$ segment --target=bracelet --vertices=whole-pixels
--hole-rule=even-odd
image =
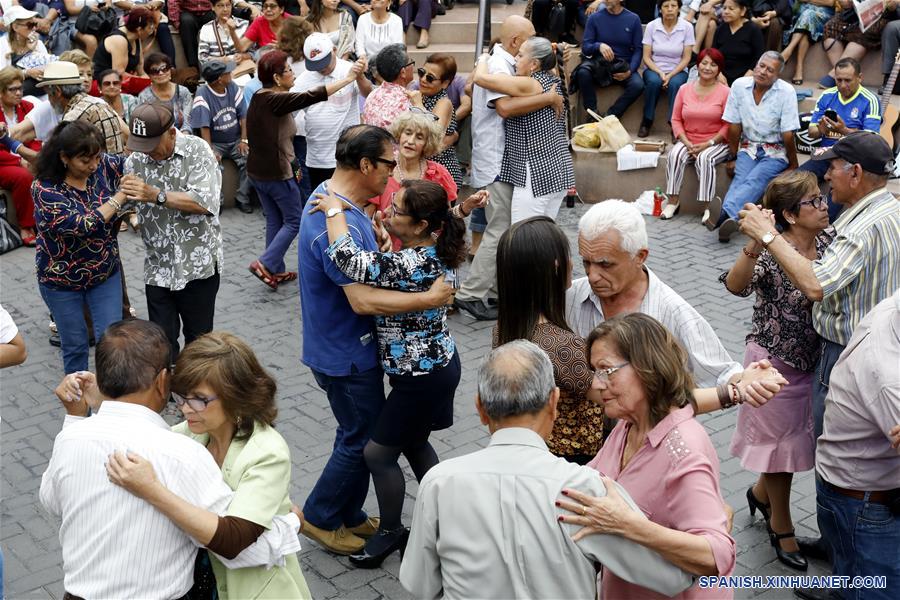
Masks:
[[[759,253],[754,253],[749,251],[745,248],[741,248],[744,255],[753,259],[757,259],[761,256],[760,255]]]
[[[730,406],[729,399],[728,384],[721,384],[716,386],[716,390],[719,403],[723,408]]]
[[[107,203],[112,205],[116,210],[116,212],[118,212],[122,210],[122,205],[113,197],[111,197],[107,202]]]
[[[241,139],[240,142],[245,144],[249,144],[249,140],[247,139]]]

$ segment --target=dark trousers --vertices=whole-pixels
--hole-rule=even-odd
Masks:
[[[409,0],[395,9],[396,13],[400,16],[405,30],[412,24],[419,29],[429,30],[432,19],[432,0]]]
[[[172,290],[162,287],[150,285],[145,286],[149,320],[159,325],[164,329],[172,347],[172,361],[176,359],[180,349],[178,341],[179,335],[183,332],[186,345],[202,335],[213,330],[216,297],[220,282],[220,276],[217,270],[214,275],[204,279],[190,281],[183,290]]]
[[[815,367],[813,380],[812,399],[814,434],[816,440],[822,435],[824,422],[825,401],[829,388],[831,372],[845,346],[828,340],[823,340],[819,358]]]
[[[629,78],[623,81],[613,80],[612,84],[624,87],[624,91],[608,110],[605,114],[621,117],[631,104],[640,97],[644,89],[644,83],[640,75],[632,72]],[[586,69],[580,69],[575,72],[582,100],[582,104],[585,109],[597,110],[597,100],[594,81],[590,71]]]
[[[305,164],[307,151],[307,144],[305,136],[295,136],[293,139],[293,146],[296,159],[300,166],[301,175],[301,179],[298,183],[300,194],[300,199],[301,209],[304,207],[313,189],[310,184],[310,174]]]
[[[173,65],[176,63],[176,51],[173,38],[168,23],[159,23],[156,33],[156,37],[159,48],[165,55],[169,57]],[[199,36],[199,29],[198,31],[198,38]]]
[[[321,183],[331,178],[334,172],[334,168],[323,168],[307,167],[309,173],[311,190],[315,190]]]
[[[186,59],[190,67],[199,68],[198,52],[199,38],[199,32],[203,25],[213,20],[216,17],[212,11],[204,12],[181,12],[181,19],[180,28],[179,30]]]
[[[547,33],[546,28],[549,24],[549,18],[551,9],[555,0],[534,0],[532,7],[532,15],[531,19],[538,34],[541,35]],[[578,16],[579,0],[559,0],[564,4],[565,12],[565,29],[562,33],[573,33]]]

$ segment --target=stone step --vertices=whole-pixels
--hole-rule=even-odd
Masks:
[[[432,44],[427,48],[423,49],[417,49],[414,44],[407,47],[407,52],[411,60],[415,60],[417,66],[424,65],[428,56],[433,53],[446,53],[452,55],[457,64],[457,71],[460,73],[467,73],[473,71],[475,60],[474,47],[474,43]]]
[[[470,45],[474,50],[477,29],[475,17],[470,20],[448,20],[455,16],[455,10],[444,17],[440,17],[432,23],[432,27],[429,31],[431,44],[452,44],[457,43]],[[407,46],[414,48],[419,38],[418,30],[411,26],[407,32],[406,39]],[[492,14],[492,35],[498,35],[502,21]]]

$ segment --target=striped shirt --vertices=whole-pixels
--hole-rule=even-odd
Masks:
[[[823,291],[823,299],[813,305],[813,326],[822,337],[837,344],[846,345],[858,323],[873,307],[900,287],[900,203],[884,188],[872,192],[842,212],[834,224],[837,236],[820,259],[813,262],[813,271]]]
[[[648,278],[648,288],[638,311],[655,318],[671,332],[687,351],[689,358],[689,365],[699,387],[711,387],[727,381],[732,375],[741,373],[744,367],[733,361],[709,324],[694,308],[671,288],[660,280],[650,269],[645,267]],[[599,298],[592,292],[588,279],[584,277],[574,281],[566,294],[566,319],[573,331],[584,338],[605,320]]]
[[[143,405],[107,400],[92,418],[67,417],[64,427],[55,440],[52,456],[41,481],[40,500],[46,510],[61,520],[59,533],[64,567],[64,586],[67,592],[83,598],[131,598],[154,599],[180,598],[192,587],[194,560],[198,544],[152,505],[108,481],[105,465],[109,455],[116,451],[132,451],[151,461],[160,482],[179,497],[196,506],[224,515],[233,495],[209,451],[189,437],[173,432],[160,416]],[[278,563],[270,554],[282,555],[286,538],[284,528],[273,525],[272,529],[230,563],[233,568]],[[296,543],[295,528],[291,535]]]

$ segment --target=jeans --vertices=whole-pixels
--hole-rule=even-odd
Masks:
[[[847,588],[839,591],[845,600],[866,600],[895,598],[900,585],[900,517],[891,513],[890,509],[885,505],[866,501],[845,496],[831,489],[817,475],[816,488],[817,522],[822,537],[829,546],[832,560],[832,574],[836,576],[864,577],[885,576],[887,586],[882,589]]]
[[[247,157],[239,152],[238,148],[239,140],[230,143],[218,142],[212,142],[213,149],[221,156],[222,160],[228,159],[232,161],[238,169],[239,177],[239,183],[235,198],[235,200],[238,204],[249,205],[250,201],[249,195],[250,185],[246,169],[246,165]],[[224,172],[224,165],[220,160],[219,165],[220,172]]]
[[[815,367],[812,388],[812,405],[814,428],[814,435],[816,440],[822,435],[823,429],[825,406],[825,399],[829,390],[830,376],[833,368],[845,346],[828,340],[823,340],[819,358]]]
[[[763,148],[759,147],[756,158],[751,158],[745,151],[739,151],[736,161],[734,178],[724,198],[720,223],[728,218],[737,219],[739,211],[748,203],[758,203],[770,181],[788,167],[787,159],[766,157]]]
[[[300,200],[301,208],[304,207],[313,189],[310,184],[310,176],[306,166],[307,144],[305,136],[295,136],[293,139],[293,146],[296,160],[300,164],[301,179],[298,183],[298,187],[300,192]]]
[[[470,216],[469,228],[471,232],[482,233],[485,231],[487,224],[487,219],[485,209],[482,207],[473,209]]]
[[[215,303],[220,281],[219,271],[207,278],[190,281],[183,290],[172,290],[159,286],[145,285],[149,320],[161,326],[165,332],[172,348],[172,361],[174,362],[179,352],[179,334],[183,331],[186,346],[200,336],[213,330]]]
[[[362,507],[368,492],[370,474],[363,457],[363,451],[385,402],[383,373],[380,366],[364,372],[339,377],[313,371],[317,383],[325,392],[338,426],[336,432],[332,453],[303,508],[304,518],[318,528],[334,531],[342,526],[354,527],[364,522],[367,516]]]
[[[39,290],[56,324],[60,340],[65,374],[88,369],[89,353],[89,337],[83,309],[83,305],[87,305],[93,323],[94,337],[98,341],[108,326],[122,319],[122,290],[121,275],[118,270],[105,281],[87,290],[67,290],[55,289],[39,283]]]
[[[301,206],[305,199],[301,199],[298,184],[294,178],[278,181],[263,181],[251,178],[251,182],[256,190],[266,217],[266,247],[259,260],[266,269],[273,274],[285,272],[284,256],[298,234],[302,210]]]
[[[829,167],[830,161],[822,160],[823,161],[809,160],[797,168],[801,171],[808,171],[814,173],[820,183],[824,181],[824,177]],[[827,195],[829,218],[829,222],[833,223],[843,208],[843,205],[834,203],[830,191]]]
[[[632,72],[629,78],[623,81],[613,80],[612,84],[623,86],[624,90],[620,96],[606,112],[606,114],[621,117],[630,105],[636,101],[642,94],[644,87],[643,79],[637,74]],[[585,109],[597,110],[597,101],[594,80],[589,70],[581,69],[575,72],[582,100],[582,104]]]
[[[645,121],[652,122],[654,119],[657,103],[662,90],[662,79],[656,72],[646,69],[643,74],[644,92],[644,112],[643,117]],[[668,102],[667,122],[671,122],[671,118],[676,97],[679,89],[687,80],[688,75],[686,71],[681,71],[671,77],[667,88]]]

